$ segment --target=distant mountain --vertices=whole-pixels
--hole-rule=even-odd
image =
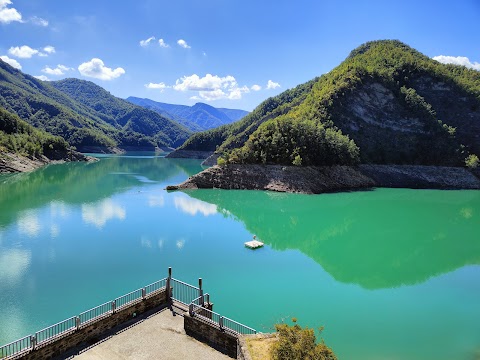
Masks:
[[[195,132],[202,131],[214,128],[234,122],[246,116],[249,112],[242,110],[234,109],[216,108],[204,103],[198,103],[192,106],[170,104],[158,102],[152,100],[133,97],[125,99],[132,103],[157,112],[162,115],[167,117],[183,125],[187,128]]]
[[[175,147],[180,145],[190,136],[190,131],[157,113],[131,104],[121,99],[116,98],[100,87],[90,82],[74,79],[68,79],[57,82],[47,82],[41,81],[14,68],[0,60],[0,108],[4,109],[37,128],[44,130],[51,134],[63,137],[71,145],[76,146],[78,150],[84,151],[101,148],[110,151],[115,147],[126,148],[147,148],[152,149],[156,146],[165,147]]]
[[[426,56],[397,40],[370,41],[353,50],[344,62],[326,74],[266,100],[240,121],[201,133],[196,133],[181,146],[179,150],[218,152],[226,162],[277,164],[312,165],[346,164],[354,162],[384,164],[462,165],[469,154],[480,154],[480,72],[462,66],[442,64]]]

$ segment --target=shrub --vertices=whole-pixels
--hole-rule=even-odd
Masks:
[[[477,155],[473,154],[470,154],[465,160],[465,164],[468,168],[472,169],[476,169],[480,163],[480,161]]]
[[[323,338],[318,344],[316,341],[316,337],[313,329],[303,328],[296,324],[296,319],[291,319],[295,323],[292,327],[286,324],[279,324],[275,325],[278,336],[278,341],[271,347],[271,355],[273,360],[287,360],[296,359],[301,360],[303,359],[308,360],[312,359],[321,360],[337,360],[337,358],[333,351],[324,343]],[[322,332],[323,328],[318,329]]]

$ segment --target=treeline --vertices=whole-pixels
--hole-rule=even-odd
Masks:
[[[55,152],[60,152],[65,153],[69,149],[69,145],[63,138],[52,135],[44,131],[35,128],[19,118],[15,115],[9,113],[0,107],[0,152],[7,152],[16,153],[33,158],[37,158],[43,155],[47,156]]]

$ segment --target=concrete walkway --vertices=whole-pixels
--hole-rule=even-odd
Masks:
[[[80,360],[141,359],[184,360],[204,359],[219,360],[231,359],[229,357],[194,339],[187,335],[183,328],[183,316],[173,313],[170,309],[166,308],[114,334],[103,341],[90,347],[74,358]]]

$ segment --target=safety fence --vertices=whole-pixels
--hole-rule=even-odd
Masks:
[[[170,267],[168,277],[131,292],[83,312],[76,316],[72,317],[20,339],[0,347],[0,359],[13,357],[17,357],[34,349],[38,346],[52,342],[73,332],[80,328],[112,314],[135,303],[147,298],[161,290],[167,290],[167,298],[174,302],[188,306],[190,315],[198,317],[204,321],[218,327],[223,331],[227,331],[236,335],[243,334],[255,334],[256,330],[223,316],[209,309],[210,301],[210,297],[208,293],[203,294],[202,285],[202,280],[199,278],[199,288],[171,277],[171,269]]]
[[[165,289],[167,277],[156,282],[119,297],[115,299],[81,313],[77,316],[75,316],[36,332],[32,335],[30,335],[0,347],[0,359],[19,356],[20,354],[34,349],[38,346],[51,342],[72,332],[89,323],[99,320],[100,318],[108,316],[121,309],[129,306],[156,293],[160,290]]]

